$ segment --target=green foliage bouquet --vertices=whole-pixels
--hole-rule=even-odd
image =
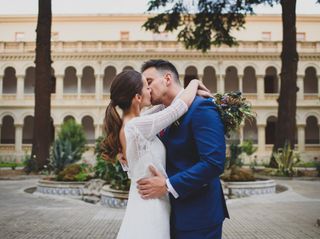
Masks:
[[[252,111],[250,103],[242,96],[241,92],[237,91],[235,92],[231,92],[223,94],[218,93],[214,95],[214,99],[213,100],[217,106],[219,112],[221,117],[224,124],[225,134],[228,137],[230,137],[230,132],[238,129],[241,123],[246,119],[251,120],[255,117],[255,113]]]

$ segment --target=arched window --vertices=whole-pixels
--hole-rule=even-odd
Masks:
[[[73,67],[67,67],[65,71],[63,87],[64,88],[63,91],[65,93],[77,93],[78,84],[77,81],[76,69]]]
[[[274,144],[276,135],[276,130],[277,118],[274,116],[270,116],[269,118],[268,116],[267,122],[265,135],[266,137],[266,141],[265,139],[266,144]]]
[[[87,66],[84,68],[83,69],[81,81],[81,93],[95,93],[95,81],[94,70],[92,67],[88,66]]]
[[[14,119],[10,116],[6,115],[8,116],[3,117],[2,121],[1,134],[1,144],[15,144],[15,134]]]
[[[130,70],[134,70],[135,69],[131,66],[125,66],[122,71]]]
[[[314,94],[318,93],[319,89],[318,88],[318,81],[316,71],[317,70],[313,67],[309,67],[305,70],[304,85],[304,93],[307,93]]]
[[[203,75],[203,82],[206,87],[212,92],[216,93],[217,91],[217,82],[216,73],[214,68],[210,66],[206,66],[208,67],[205,67]]]
[[[185,71],[184,82],[184,87],[185,87],[189,84],[192,79],[198,79],[198,75],[197,68],[193,66],[188,66]]]
[[[319,144],[319,130],[318,121],[316,117],[314,116],[309,116],[306,121],[305,134],[305,143],[308,144]]]
[[[92,117],[88,116],[86,116],[82,118],[82,125],[84,129],[86,137],[88,143],[91,144],[95,143],[95,131],[93,123],[93,121]]]
[[[266,74],[264,78],[264,87],[265,93],[278,93],[278,80],[277,71],[275,67],[268,67],[266,70]]]
[[[244,69],[243,82],[243,93],[256,93],[257,91],[257,82],[256,78],[255,69],[252,67],[247,67]]]
[[[14,68],[12,67],[8,67],[4,70],[3,83],[3,93],[6,94],[13,94],[17,92],[17,83],[16,72]]]
[[[226,69],[225,82],[225,90],[226,92],[237,91],[239,90],[239,82],[238,78],[237,69],[235,67],[231,66]]]
[[[112,80],[113,80],[116,75],[116,68],[112,66],[107,66],[109,67],[106,67],[104,71],[103,86],[103,93],[108,93],[110,92],[110,88]]]
[[[256,119],[251,119],[253,120],[246,120],[245,123],[243,130],[243,139],[246,141],[251,141],[256,144],[257,142],[258,144],[258,132],[256,123]]]
[[[27,116],[26,118],[25,116],[23,127],[23,136],[22,143],[25,144],[32,144],[33,134],[34,121],[34,117],[32,116]]]
[[[63,122],[65,122],[69,120],[74,120],[75,122],[75,118],[73,116],[69,115],[65,117],[64,118]]]
[[[24,93],[28,94],[32,94],[34,93],[35,83],[35,67],[30,67],[26,69],[25,77],[24,88]]]

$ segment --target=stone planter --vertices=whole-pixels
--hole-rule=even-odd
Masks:
[[[56,195],[77,198],[81,198],[82,194],[83,194],[83,190],[85,183],[86,182],[67,182],[59,181],[43,180],[39,180],[37,185],[37,189],[36,192],[44,194]]]
[[[113,189],[110,188],[110,185],[106,185],[100,190],[101,199],[100,201],[102,205],[113,208],[125,208],[127,204],[128,198],[128,191],[117,190]]]
[[[223,182],[223,184],[225,188],[228,193],[228,197],[230,198],[237,197],[245,197],[253,195],[259,195],[264,194],[275,193],[276,191],[276,184],[273,180],[269,180],[257,179],[256,181],[238,182]]]

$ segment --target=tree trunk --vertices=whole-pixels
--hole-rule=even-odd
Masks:
[[[281,0],[283,29],[283,38],[281,58],[282,64],[280,77],[281,81],[280,95],[278,101],[279,104],[278,109],[278,115],[274,148],[275,152],[278,148],[282,148],[287,140],[292,149],[294,147],[296,126],[296,105],[298,88],[297,87],[297,77],[298,55],[296,45],[296,0]],[[269,165],[274,167],[278,165],[272,157],[272,159]]]
[[[41,170],[44,165],[48,163],[50,142],[50,132],[51,128],[50,119],[50,110],[51,104],[50,99],[51,93],[50,95],[51,67],[51,45],[50,41],[51,35],[51,23],[52,17],[51,4],[51,0],[38,0],[39,7],[37,27],[36,31],[37,35],[36,41],[35,80],[35,105],[34,122],[33,139],[32,152],[31,156],[36,159],[37,165],[35,170]]]

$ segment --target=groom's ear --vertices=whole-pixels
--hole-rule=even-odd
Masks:
[[[164,77],[166,86],[168,86],[172,84],[173,79],[172,74],[168,73],[166,73]]]

